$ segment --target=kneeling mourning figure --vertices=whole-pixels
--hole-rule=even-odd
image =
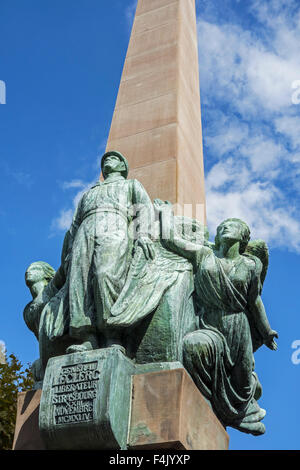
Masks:
[[[77,208],[71,226],[64,239],[60,268],[56,271],[45,262],[33,262],[26,271],[25,279],[33,298],[24,311],[24,319],[39,341],[40,358],[32,365],[37,387],[41,387],[49,359],[58,356],[113,347],[119,348],[133,364],[143,364],[178,361],[182,363],[222,424],[256,436],[266,432],[262,419],[266,413],[257,403],[263,389],[254,370],[254,352],[263,344],[275,351],[277,332],[271,329],[261,298],[261,294],[268,267],[268,248],[262,240],[250,241],[250,230],[246,223],[238,219],[227,219],[219,225],[214,243],[209,242],[207,229],[193,218],[174,216],[171,204],[160,200],[151,201],[143,186],[136,180],[129,180],[127,159],[115,150],[103,156],[101,165],[104,181],[98,182],[84,194]]]

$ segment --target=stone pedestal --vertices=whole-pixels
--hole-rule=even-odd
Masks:
[[[134,364],[123,354],[119,348],[114,347],[102,349],[56,357],[49,360],[45,374],[40,409],[39,425],[42,438],[47,449],[66,450],[81,449],[85,450],[126,449],[130,407],[131,387],[131,377],[134,373]]]
[[[39,428],[39,409],[42,390],[37,390],[35,391],[22,392],[18,394],[17,412],[16,423],[13,446],[13,450],[44,450],[45,447],[40,435]]]
[[[131,419],[129,438],[129,448],[137,450],[164,449],[203,450],[228,450],[229,437],[224,428],[218,420],[208,404],[199,391],[184,368],[150,373],[133,376]]]
[[[42,395],[40,390],[19,394],[16,429],[13,450],[27,449],[36,450],[48,449],[65,450],[138,450],[142,449],[223,450],[228,448],[228,435],[184,368],[179,362],[145,364],[137,365],[125,356],[119,348],[112,347],[105,349],[56,357],[49,360],[45,376]]]

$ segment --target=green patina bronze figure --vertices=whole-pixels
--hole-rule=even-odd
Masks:
[[[261,409],[256,401],[261,397],[262,389],[254,368],[253,352],[263,344],[273,350],[278,349],[274,338],[279,336],[271,328],[260,296],[268,264],[268,249],[263,241],[250,242],[250,230],[246,223],[238,219],[227,219],[218,227],[214,246],[207,246],[193,243],[181,238],[171,229],[171,237],[164,242],[168,248],[190,260],[194,267],[195,297],[199,319],[199,329],[187,335],[184,339],[184,365],[190,373],[199,389],[210,402],[217,416],[224,425],[236,428],[244,432],[258,435],[265,433],[265,428],[261,421],[265,415],[265,410]],[[170,224],[168,217],[162,217],[163,224]]]
[[[147,257],[151,258],[153,254],[152,242],[149,236],[149,224],[152,218],[153,209],[151,201],[145,190],[137,180],[127,180],[128,172],[128,162],[119,152],[107,152],[103,157],[101,164],[104,181],[97,183],[83,195],[75,213],[72,224],[65,238],[62,256],[62,265],[66,280],[67,299],[62,299],[62,302],[67,302],[68,318],[68,334],[74,339],[74,343],[67,352],[74,352],[108,346],[121,343],[116,330],[107,327],[106,323],[113,305],[122,291],[130,264],[133,245],[133,239],[130,235],[129,227],[133,225],[138,212],[138,227],[135,227],[136,244],[142,247]]]
[[[39,341],[40,357],[33,366],[36,382],[42,383],[49,358],[115,347],[121,350],[133,367],[140,365],[182,363],[223,424],[258,436],[266,431],[261,421],[266,413],[256,403],[263,391],[254,369],[254,353],[263,343],[275,351],[277,333],[270,327],[261,298],[261,293],[268,266],[268,249],[263,241],[250,241],[250,230],[246,223],[238,219],[228,219],[218,227],[215,242],[209,242],[207,228],[191,218],[174,216],[171,204],[157,199],[152,203],[144,188],[137,180],[128,179],[128,164],[126,158],[118,152],[112,151],[103,156],[101,165],[104,181],[98,182],[82,196],[64,241],[60,268],[56,271],[46,263],[38,262],[29,266],[24,277],[34,299],[24,309],[24,319]]]
[[[70,228],[65,237],[62,251],[61,264],[54,281],[47,284],[47,279],[39,280],[39,296],[31,305],[31,309],[39,310],[35,315],[35,321],[26,321],[39,339],[42,363],[45,369],[49,357],[68,352],[75,352],[98,348],[120,343],[119,333],[105,324],[110,314],[110,310],[122,290],[130,264],[133,244],[142,248],[145,256],[151,258],[153,254],[152,244],[148,233],[153,212],[153,206],[145,190],[137,180],[127,180],[128,170],[127,160],[118,152],[107,152],[102,159],[102,172],[105,180],[97,183],[84,194],[77,208]],[[26,283],[32,271],[32,267],[26,271]],[[134,225],[137,215],[134,211],[138,213],[138,226]],[[49,348],[49,340],[54,347]]]
[[[61,335],[58,341],[53,341],[50,332],[56,328],[61,319],[61,315],[59,315],[58,303],[61,296],[64,292],[63,283],[64,285],[64,278],[60,270],[56,271],[47,263],[40,261],[31,264],[27,269],[25,275],[25,280],[26,284],[30,290],[33,300],[25,307],[23,315],[25,322],[28,327],[34,334],[39,342],[40,358],[32,364],[32,370],[34,378],[37,384],[41,383],[43,379],[45,370],[49,357],[65,354],[66,347],[70,345],[70,341],[66,335]]]

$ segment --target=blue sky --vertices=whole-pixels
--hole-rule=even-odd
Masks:
[[[268,411],[265,421],[267,432],[263,437],[254,437],[229,429],[231,449],[300,449],[298,426],[300,415],[299,389],[300,365],[294,364],[292,343],[300,338],[299,262],[300,258],[300,96],[298,92],[300,76],[300,6],[298,0],[250,0],[246,2],[235,0],[196,0],[198,22],[199,60],[206,180],[208,222],[212,236],[218,223],[228,216],[240,217],[250,224],[253,237],[266,240],[270,248],[270,266],[263,293],[263,298],[272,327],[279,332],[278,351],[273,352],[264,347],[256,353],[256,368],[264,389],[260,405]],[[23,321],[23,308],[31,298],[24,282],[24,273],[31,261],[44,260],[58,268],[63,237],[81,192],[99,177],[99,162],[105,147],[128,43],[135,3],[130,0],[42,0],[0,0],[0,80],[6,83],[6,105],[0,104],[0,172],[1,188],[0,211],[2,258],[0,277],[1,293],[0,340],[4,341],[9,353],[14,352],[23,363],[31,362],[39,356],[36,340]]]

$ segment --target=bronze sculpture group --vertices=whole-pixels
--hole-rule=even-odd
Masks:
[[[71,226],[64,239],[60,268],[56,271],[45,262],[37,262],[30,265],[24,277],[34,299],[24,309],[24,319],[39,341],[40,357],[33,365],[35,380],[42,382],[48,359],[54,356],[112,346],[118,347],[137,364],[164,361],[180,361],[192,377],[197,387],[210,403],[222,424],[256,435],[266,432],[262,420],[266,412],[257,404],[263,390],[254,369],[254,352],[263,344],[275,351],[277,332],[271,329],[261,298],[261,293],[268,266],[268,248],[262,240],[250,241],[250,230],[246,223],[238,219],[227,219],[219,225],[214,243],[209,242],[207,229],[194,219],[174,216],[171,204],[158,200],[152,202],[142,185],[136,180],[128,180],[128,162],[120,153],[112,151],[103,156],[101,165],[104,181],[97,183],[84,194],[77,208]]]

